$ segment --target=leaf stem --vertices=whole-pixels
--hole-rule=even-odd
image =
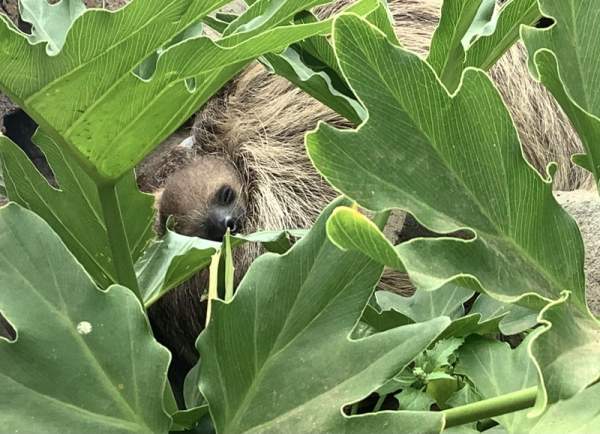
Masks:
[[[535,403],[537,395],[537,386],[529,388],[462,406],[442,411],[446,419],[445,429],[477,421],[483,419],[495,417],[532,407]]]
[[[382,407],[387,396],[386,394],[382,394],[384,395],[380,395],[373,409],[373,412],[377,412],[381,410],[381,406]]]
[[[209,284],[207,308],[205,325],[208,326],[210,320],[212,309],[212,303],[214,299],[218,298],[219,274],[219,266],[221,255],[221,249],[213,255],[211,259],[211,263],[209,267]]]
[[[234,268],[232,252],[231,239],[231,235],[228,229],[224,238],[223,243],[222,249],[224,249],[225,257],[225,302],[229,301],[233,298],[234,292]]]
[[[137,279],[134,268],[121,211],[118,200],[115,188],[116,184],[107,184],[98,186],[98,192],[104,218],[107,234],[117,278],[117,283],[127,287],[132,290],[143,306],[144,305],[139,288]]]

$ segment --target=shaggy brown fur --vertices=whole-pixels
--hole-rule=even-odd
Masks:
[[[169,216],[173,219],[173,229],[180,234],[220,241],[227,229],[227,225],[218,226],[223,216],[232,216],[230,228],[233,232],[244,230],[242,225],[246,211],[246,199],[241,177],[235,167],[229,162],[220,157],[207,156],[195,160],[168,178],[161,190],[157,192],[158,213],[155,229],[159,235],[164,235]],[[194,361],[196,357],[192,344],[204,325],[205,304],[202,300],[202,294],[208,285],[207,273],[201,273],[178,288],[171,294],[159,300],[151,307],[149,312],[153,327],[158,339],[166,344],[177,358],[181,358],[189,363]],[[248,266],[239,267],[250,254],[246,251],[238,250],[235,254],[235,261],[239,269],[237,277],[239,281],[241,270],[246,270]],[[171,345],[172,342],[187,342],[188,345]],[[179,156],[183,155],[185,150],[178,148]]]
[[[261,65],[253,65],[244,72],[223,92],[212,100],[198,115],[193,128],[196,142],[188,161],[214,156],[230,161],[239,170],[247,200],[246,231],[309,227],[323,207],[336,196],[336,192],[320,177],[307,157],[304,146],[304,134],[315,127],[319,120],[339,126],[349,126],[346,121],[281,78],[270,74]],[[568,190],[584,186],[590,178],[586,173],[572,166],[569,156],[580,150],[580,143],[565,117],[545,90],[529,77],[523,48],[517,45],[493,69],[491,74],[507,104],[520,134],[525,153],[533,165],[542,173],[549,161],[558,161],[559,170],[555,183],[557,189]],[[424,56],[438,19],[441,0],[389,0],[390,8],[395,21],[398,36],[405,47]],[[165,315],[189,320],[190,316],[198,316],[197,306],[188,302],[189,290],[180,290],[172,292],[162,304],[168,307]],[[241,276],[258,251],[254,248],[249,247],[236,255],[239,261],[236,265]],[[396,290],[406,288],[407,282],[404,276],[396,274],[387,277],[383,283],[385,287]],[[187,356],[193,353],[191,342],[172,334],[166,338],[170,343],[179,342],[188,347]],[[339,9],[339,5],[321,8],[320,14],[325,15]],[[392,227],[400,227],[402,218],[398,216],[398,221]],[[170,160],[168,151],[163,158]],[[208,176],[202,182],[211,182]]]

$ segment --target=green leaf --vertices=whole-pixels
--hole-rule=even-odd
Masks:
[[[200,389],[208,401],[216,429],[221,433],[246,432],[363,432],[367,431],[394,432],[401,430],[441,431],[441,415],[430,413],[392,412],[371,416],[345,417],[340,410],[346,404],[359,401],[399,371],[432,342],[448,323],[447,318],[438,318],[425,323],[401,327],[360,340],[349,340],[349,335],[368,300],[381,274],[383,268],[359,253],[343,253],[328,241],[325,232],[325,222],[335,206],[345,204],[339,201],[327,209],[309,233],[283,256],[265,254],[253,263],[230,304],[215,301],[210,323],[199,338],[198,346],[202,359]]]
[[[538,390],[538,398],[536,402],[537,414],[541,413],[547,404],[572,397],[600,378],[600,321],[588,312],[581,312],[573,303],[569,302],[570,294],[564,293],[562,298],[544,308],[540,314],[539,321],[543,325],[534,331],[529,350],[534,357],[543,382],[544,388]]]
[[[52,169],[59,189],[48,184],[47,180],[37,170],[23,151],[6,137],[0,135],[0,153],[9,199],[16,202],[40,215],[53,229],[87,271],[101,287],[107,287],[117,280],[104,218],[96,184],[79,166],[74,159],[52,140],[38,130],[33,139],[44,153]],[[131,256],[136,260],[140,256],[148,241],[153,235],[152,226],[154,219],[153,207],[154,199],[151,195],[141,193],[137,188],[133,173],[129,173],[117,186],[118,198],[121,204],[128,204],[122,207],[122,215],[129,243]]]
[[[445,0],[443,3],[440,22],[433,36],[427,61],[433,68],[450,93],[455,91],[459,84],[463,70],[463,65],[465,58],[465,49],[463,45],[463,39],[467,37],[471,39],[480,32],[489,21],[485,19],[474,21],[482,16],[487,16],[490,20],[495,6],[495,0]]]
[[[276,231],[260,231],[252,234],[240,235],[236,235],[232,237],[233,241],[232,245],[237,246],[246,242],[255,242],[259,243],[269,252],[283,254],[291,247],[293,239],[299,239],[306,235],[307,230],[301,229],[290,229],[292,230]]]
[[[169,431],[185,431],[194,428],[198,423],[201,419],[209,415],[209,409],[207,404],[201,406],[192,408],[188,410],[180,410],[176,412],[172,415],[173,423]]]
[[[416,322],[420,322],[440,316],[447,316],[452,319],[456,319],[464,315],[464,311],[463,304],[472,297],[473,292],[467,289],[457,286],[448,285],[448,286],[432,292],[417,290],[413,296],[409,297],[404,297],[397,294],[385,291],[378,291],[376,294],[377,302],[383,311],[393,310],[406,316]]]
[[[455,361],[455,352],[464,344],[464,339],[458,338],[448,338],[450,339],[441,340],[436,343],[432,349],[428,349],[415,360],[415,366],[422,368],[425,373],[430,374],[452,365]]]
[[[20,14],[22,20],[31,24],[31,35],[28,35],[29,40],[33,45],[42,42],[47,43],[46,48],[48,55],[56,55],[62,48],[65,42],[68,31],[73,22],[85,12],[86,8],[82,0],[62,0],[56,3],[51,4],[46,1],[32,0],[20,0]]]
[[[434,290],[460,277],[461,282],[503,301],[542,305],[548,300],[557,299],[564,288],[572,288],[578,308],[585,309],[582,239],[575,223],[553,198],[550,183],[542,179],[522,157],[518,138],[509,114],[488,77],[482,71],[466,70],[460,90],[451,98],[430,67],[418,57],[388,42],[383,34],[359,17],[348,14],[339,16],[334,27],[334,44],[341,68],[352,88],[369,112],[369,118],[356,130],[339,130],[323,123],[306,140],[309,154],[316,167],[334,187],[366,208],[378,212],[395,208],[406,210],[435,233],[447,233],[467,228],[477,235],[468,241],[451,238],[415,239],[395,247],[412,281],[418,288]]]
[[[470,311],[471,315],[477,313],[481,315],[483,320],[491,320],[496,318],[500,318],[499,328],[502,333],[509,336],[518,334],[530,329],[536,325],[539,312],[518,305],[503,303],[484,294],[480,294],[474,303]]]
[[[455,373],[465,375],[471,380],[480,396],[484,399],[492,398],[537,385],[537,374],[534,363],[530,360],[528,353],[528,341],[524,342],[513,351],[508,344],[472,336],[459,350],[459,360],[455,368]],[[523,432],[517,428],[527,419],[528,409],[493,418],[509,432]]]
[[[600,97],[596,91],[600,85],[600,77],[597,73],[600,68],[600,30],[595,20],[600,12],[600,3],[593,0],[566,0],[559,2],[544,0],[538,0],[544,15],[552,17],[556,22],[553,26],[547,29],[526,28],[523,32],[523,37],[529,53],[530,65],[534,75],[550,90],[568,116],[583,142],[588,157],[578,156],[578,164],[592,172],[596,180],[600,182]]]
[[[461,42],[464,50],[467,51],[473,42],[479,37],[484,36],[488,36],[494,33],[497,24],[496,3],[495,1],[489,1],[483,0],[480,5],[478,10],[474,16],[471,24],[465,33]]]
[[[106,291],[101,291],[69,252],[59,238],[41,218],[15,204],[0,209],[0,256],[0,310],[17,330],[16,342],[0,339],[0,419],[1,430],[13,432],[59,432],[70,433],[93,432],[112,433],[135,432],[167,432],[171,422],[164,408],[162,400],[170,354],[154,340],[142,308],[134,295],[126,288],[114,285]]]
[[[264,56],[261,61],[269,68],[335,111],[356,125],[365,117],[366,113],[348,87],[339,70],[333,49],[327,36],[315,36],[295,44],[280,54],[270,53]],[[391,37],[395,38],[393,26],[390,20],[386,5],[380,0],[359,0],[344,10],[363,16],[383,30]],[[296,22],[307,23],[316,22],[317,18],[309,12],[304,11],[295,18]]]
[[[185,378],[184,383],[184,387],[183,391],[185,404],[186,408],[190,408],[199,407],[206,405],[206,401],[204,397],[201,393],[198,387],[199,378],[201,361],[199,361],[188,373]]]
[[[454,320],[441,337],[466,336],[473,333],[484,334],[497,332],[499,322],[504,318],[500,315],[483,319],[481,314],[476,312],[464,317],[463,303],[473,296],[473,292],[466,281],[464,285],[457,280],[432,291],[417,290],[410,298],[387,292],[376,292],[379,308],[375,309],[368,307],[363,314],[362,322],[370,326],[362,332],[368,334],[412,322],[418,322],[442,315],[448,316]],[[404,269],[398,253],[373,222],[356,210],[346,207],[339,207],[332,215],[327,224],[328,236],[337,246],[344,249],[358,251],[391,268]]]
[[[366,307],[359,323],[353,332],[352,337],[356,338],[369,336],[374,333],[388,330],[400,326],[414,323],[414,321],[406,316],[394,310],[385,311],[380,308],[369,303]]]
[[[456,407],[466,405],[478,401],[482,399],[478,392],[469,384],[469,383],[465,383],[462,388],[455,392],[445,403],[452,407]]]
[[[298,87],[342,116],[354,123],[359,123],[364,115],[364,110],[355,99],[346,95],[338,90],[334,85],[335,76],[332,76],[325,71],[314,70],[304,63],[299,53],[293,48],[288,48],[281,54],[268,54],[264,56],[263,63],[275,73],[284,77],[293,84]]]
[[[347,207],[338,207],[332,214],[326,225],[328,237],[339,249],[361,252],[377,262],[393,269],[403,271],[404,267],[393,246],[375,224],[356,209]]]
[[[226,0],[211,0],[190,3],[186,0],[161,1],[157,0],[135,1],[118,11],[88,10],[72,24],[63,48],[56,56],[48,57],[42,44],[32,45],[9,25],[5,18],[0,18],[0,38],[3,42],[3,49],[0,53],[0,88],[29,113],[34,119],[61,147],[68,148],[93,177],[103,181],[117,180],[140,161],[159,143],[168,136],[249,61],[265,53],[283,49],[292,43],[314,35],[328,33],[331,26],[331,19],[316,23],[274,28],[251,37],[242,33],[213,42],[207,37],[189,39],[166,49],[158,59],[155,72],[150,80],[142,80],[131,72],[144,60],[211,11],[224,4]],[[193,91],[188,90],[190,79],[196,83]],[[93,92],[83,92],[90,84],[94,83]],[[96,35],[105,35],[101,39],[89,36],[91,30]],[[286,1],[295,5],[301,2]]]
[[[145,306],[149,307],[171,289],[184,282],[210,264],[212,255],[221,249],[221,243],[194,237],[189,237],[175,233],[169,230],[162,239],[154,241],[148,248],[143,255],[135,264],[135,269]]]
[[[394,396],[398,401],[400,410],[425,411],[429,411],[431,406],[435,403],[435,400],[431,398],[428,394],[420,390],[412,388],[406,388]]]
[[[299,1],[275,0],[259,0],[251,4],[246,11],[229,24],[223,33],[224,37],[237,33],[243,33],[246,37],[258,34],[263,31],[273,26],[292,19],[294,15],[304,10],[308,10],[316,6],[331,2],[331,0],[303,0]]]
[[[472,43],[467,52],[464,68],[471,66],[485,70],[489,70],[497,61],[519,38],[519,32],[521,25],[534,25],[541,17],[537,0],[512,0],[503,5],[498,15],[494,31],[491,35],[482,35]]]
[[[464,289],[459,286],[449,285],[432,292],[418,290],[412,297],[405,297],[384,291],[376,292],[377,301],[382,304],[376,307],[368,305],[364,312],[360,323],[366,327],[359,336],[367,336],[371,334],[414,322],[421,322],[437,316],[449,316],[453,321],[449,326],[437,339],[443,339],[451,337],[462,337],[474,334],[484,335],[498,332],[498,325],[504,316],[498,316],[484,319],[480,313],[473,313],[466,316],[459,316],[465,313],[462,307],[464,296]]]
[[[221,249],[222,243],[195,237],[190,237],[168,230],[164,237],[153,242],[135,264],[135,269],[145,306],[149,307],[170,290],[176,287],[210,265],[212,256]],[[291,236],[302,237],[303,231],[264,231],[246,235],[237,235],[232,237],[232,246],[236,247],[248,242],[261,243],[268,251],[283,252],[289,248]]]
[[[597,404],[600,400],[600,384],[597,384],[585,390],[568,400],[562,401],[549,407],[548,411],[543,415],[534,423],[525,423],[523,429],[530,429],[528,434],[569,433],[579,433],[583,434],[590,433],[597,431],[600,424],[600,415]]]
[[[429,376],[427,384],[427,394],[433,398],[437,405],[441,408],[447,408],[447,400],[457,391],[459,384],[457,379],[447,374],[434,372]]]
[[[2,165],[0,163],[0,201],[1,201],[3,197],[7,197],[8,193],[7,194],[4,178]],[[1,141],[1,136],[0,139]]]

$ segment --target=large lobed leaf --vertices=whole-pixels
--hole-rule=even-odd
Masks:
[[[452,238],[416,239],[396,246],[395,251],[417,288],[432,290],[457,280],[504,302],[517,302],[537,308],[560,298],[564,289],[572,292],[567,308],[578,315],[553,316],[556,327],[540,329],[541,336],[555,343],[535,353],[550,402],[573,395],[599,377],[600,367],[584,363],[574,368],[568,361],[572,346],[591,349],[590,354],[596,354],[598,347],[598,324],[590,315],[585,300],[582,241],[575,223],[557,204],[552,195],[550,182],[542,179],[523,159],[514,126],[497,92],[485,74],[471,69],[463,74],[462,85],[454,96],[450,97],[429,66],[417,57],[387,42],[383,34],[356,16],[342,15],[334,26],[334,44],[341,68],[353,89],[369,113],[369,118],[355,131],[342,131],[324,124],[307,137],[307,146],[313,162],[330,183],[366,208],[376,211],[397,208],[407,210],[428,228],[441,234],[468,228],[475,235],[469,240]],[[390,257],[389,245],[384,246],[377,237],[371,236],[363,244],[378,242],[379,247],[371,250]],[[586,329],[574,343],[569,334],[577,329]],[[531,346],[541,348],[544,344],[536,339]]]
[[[335,204],[327,209],[310,232],[287,253],[282,256],[267,254],[255,261],[246,275],[231,303],[215,302],[210,323],[199,339],[198,346],[201,356],[200,389],[207,400],[218,433],[251,432],[361,432],[436,431],[441,429],[441,415],[433,413],[391,412],[366,416],[346,417],[341,410],[344,405],[359,400],[380,386],[425,349],[448,324],[448,319],[443,317],[419,324],[400,327],[359,340],[351,340],[349,336],[381,275],[382,267],[361,254],[342,252],[326,239],[325,223]]]
[[[489,293],[504,301],[515,301],[530,293],[546,300],[557,299],[564,288],[572,289],[580,309],[585,310],[582,240],[575,223],[553,198],[550,183],[542,179],[522,158],[517,133],[498,93],[486,75],[480,71],[468,70],[463,77],[463,85],[454,97],[450,97],[429,66],[415,55],[387,42],[384,35],[359,17],[348,14],[337,19],[334,33],[335,47],[342,69],[349,83],[369,112],[369,118],[356,130],[339,130],[324,124],[307,136],[308,151],[315,165],[330,183],[366,208],[376,211],[399,208],[409,211],[424,225],[437,233],[448,233],[467,228],[475,234],[470,240],[452,238],[418,239],[396,246],[396,251],[414,283],[420,288],[435,289],[458,277],[471,277]]]
[[[539,8],[537,0],[512,0],[505,3],[498,14],[493,33],[480,35],[472,44],[468,49],[465,62],[464,67],[472,66],[486,70],[490,69],[496,62],[519,38],[519,32],[521,25],[533,25],[542,17]]]
[[[22,20],[31,23],[31,33],[28,37],[32,44],[40,42],[47,42],[46,48],[49,55],[53,55],[58,53],[64,44],[68,30],[73,21],[74,21],[85,12],[86,6],[82,0],[61,0],[56,3],[48,3],[47,1],[27,0],[20,0],[19,5],[20,13]]]
[[[52,187],[31,162],[23,151],[6,137],[0,136],[0,152],[3,170],[6,177],[6,188],[9,199],[33,211],[44,219],[54,230],[81,264],[100,286],[106,287],[117,281],[116,273],[96,184],[79,166],[69,154],[51,139],[38,131],[34,139],[43,151],[52,169],[58,188]],[[132,173],[120,181],[116,189],[119,201],[123,204],[122,216],[130,248],[130,253],[134,261],[138,259],[153,233],[152,226],[154,220],[153,205],[154,200],[152,196],[139,192]]]
[[[536,23],[541,16],[538,5],[537,0],[511,0],[504,3],[498,12],[495,11],[496,0],[446,0],[443,4],[440,23],[431,42],[431,49],[427,60],[432,66],[448,90],[452,93],[458,88],[463,71],[468,67],[476,67],[488,71],[519,38],[519,31],[521,24],[532,25]]]
[[[530,65],[534,74],[552,93],[568,116],[583,141],[587,154],[577,156],[576,162],[591,172],[600,183],[600,95],[597,91],[600,85],[600,29],[598,18],[600,14],[600,3],[595,0],[564,0],[560,1],[538,0],[543,14],[553,18],[556,22],[553,26],[547,29],[526,28],[523,32],[523,37],[529,53]]]
[[[478,338],[469,340],[459,351],[459,360],[455,372],[465,375],[472,381],[482,398],[492,398],[508,393],[536,385],[535,367],[527,355],[530,338],[513,351],[506,344],[488,341]],[[540,416],[534,416],[528,409],[493,418],[509,433],[591,433],[596,431],[600,420],[596,403],[600,397],[600,385],[594,385],[570,398],[553,404]]]
[[[0,312],[8,318],[18,333],[15,342],[0,339],[0,424],[4,432],[52,432],[71,433],[92,432],[113,433],[136,432],[167,432],[171,422],[163,407],[162,397],[166,384],[166,373],[170,357],[168,352],[153,339],[148,322],[138,301],[130,291],[120,286],[113,286],[101,292],[56,235],[40,217],[14,204],[0,208]]]
[[[427,60],[449,91],[454,92],[458,86],[461,79],[466,53],[463,41],[472,31],[472,37],[482,31],[491,17],[495,7],[495,0],[445,0],[443,3],[440,22],[433,36],[430,50]],[[479,21],[475,19],[481,14],[485,18]]]
[[[506,394],[519,391],[537,385],[537,373],[534,365],[528,356],[528,341],[523,342],[517,349],[512,350],[507,343],[494,341],[477,337],[471,337],[459,350],[458,364],[455,369],[455,373],[467,376],[474,385],[481,398],[485,399],[494,398]],[[528,424],[527,409],[494,418],[508,433],[522,433],[524,425]]]
[[[548,305],[541,313],[539,319],[543,326],[536,330],[530,346],[530,351],[541,373],[544,387],[538,390],[537,413],[541,413],[547,404],[572,397],[600,379],[600,367],[598,363],[600,359],[600,321],[588,312],[581,312],[569,299],[569,293],[565,293],[560,299]]]
[[[534,74],[553,94],[572,122],[583,142],[587,154],[575,156],[575,161],[593,174],[596,180],[600,182],[600,97],[597,90],[600,85],[600,31],[597,23],[600,12],[600,3],[592,0],[571,0],[557,1],[538,0],[542,13],[553,18],[556,24],[547,29],[524,28],[523,37],[529,53],[530,65]],[[597,361],[600,356],[600,322],[587,311],[574,308],[572,298],[577,303],[580,293],[576,292],[570,295],[566,294],[543,311],[541,316],[544,326],[531,346],[533,354],[536,358],[544,375],[545,389],[541,390],[537,406],[540,411],[546,403],[568,398],[600,378]]]
[[[137,66],[187,28],[228,1],[224,0],[191,1],[187,0],[136,0],[117,12],[89,10],[73,23],[61,51],[53,56],[48,56],[44,44],[32,45],[2,17],[0,24],[0,37],[3,49],[0,53],[0,88],[29,113],[54,140],[70,149],[93,176],[101,180],[116,180],[133,167],[249,61],[265,53],[282,49],[295,41],[330,31],[331,21],[266,29],[258,35],[241,33],[224,38],[215,43],[206,37],[188,39],[163,51],[150,80],[143,80],[131,73]],[[314,3],[314,0],[284,2],[293,5],[292,11]]]

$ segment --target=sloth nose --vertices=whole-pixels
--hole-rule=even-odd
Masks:
[[[229,229],[231,233],[233,233],[237,232],[237,225],[235,220],[232,216],[228,215],[226,215],[222,220],[222,226],[224,229],[224,233]]]
[[[222,241],[222,240],[228,229],[229,229],[232,234],[236,233],[239,229],[237,219],[229,213],[215,212],[209,219],[205,236],[207,238],[216,241]]]

